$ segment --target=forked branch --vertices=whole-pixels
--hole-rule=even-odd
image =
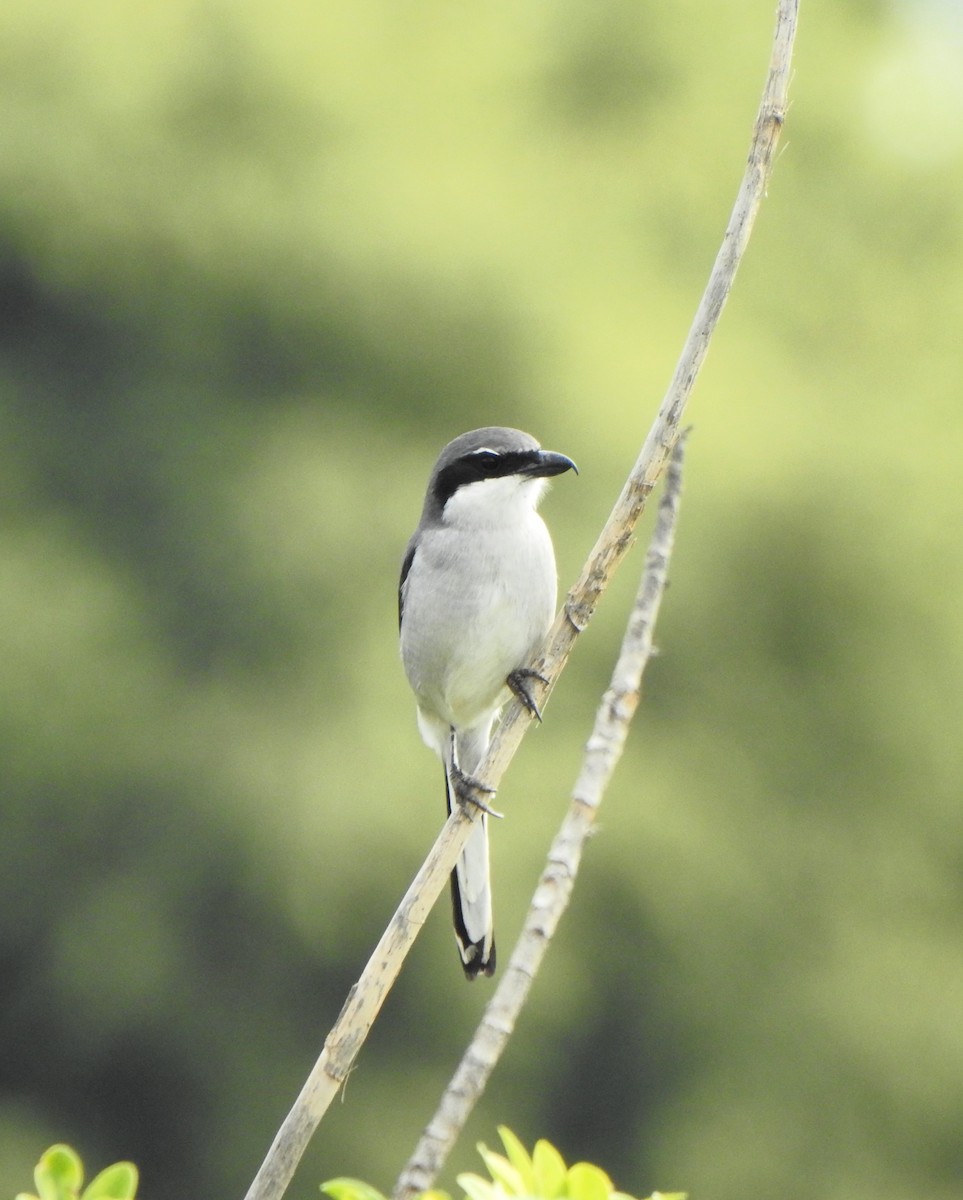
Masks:
[[[505,1048],[551,940],[570,899],[585,843],[591,833],[605,790],[619,760],[640,695],[642,674],[652,652],[652,636],[666,582],[680,503],[685,435],[677,441],[670,460],[659,514],[647,554],[641,582],[609,686],[600,703],[567,814],[553,842],[521,932],[505,972],[460,1063],[395,1188],[393,1200],[408,1200],[431,1187]]]
[[[601,595],[632,542],[635,525],[677,439],[684,410],[745,249],[767,185],[786,110],[791,59],[799,0],[779,0],[770,68],[754,130],[747,166],[723,241],[671,383],[635,465],[583,569],[547,639],[545,651],[533,665],[554,686],[577,637],[591,619]],[[306,1082],[279,1131],[248,1192],[246,1200],[280,1200],[313,1133],[349,1071],[423,921],[442,890],[467,839],[472,817],[456,806],[345,1003]],[[477,777],[496,788],[529,723],[517,703],[510,706]]]

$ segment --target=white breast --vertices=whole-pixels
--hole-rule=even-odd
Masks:
[[[557,586],[553,546],[547,529],[534,507],[546,481],[514,477],[482,481],[459,489],[447,504],[442,525],[425,532],[412,564],[405,589],[402,658],[420,707],[450,725],[465,727],[475,724],[507,700],[506,675],[529,660],[541,642],[554,616]]]

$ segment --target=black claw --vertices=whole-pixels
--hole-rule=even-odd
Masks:
[[[472,776],[462,771],[458,766],[453,764],[450,770],[451,779],[458,801],[464,805],[470,805],[495,818],[502,818],[503,814],[492,808],[481,799],[479,793],[494,795],[495,789],[483,783]]]
[[[531,692],[528,681],[536,679],[547,686],[549,680],[539,672],[529,668],[518,668],[510,673],[506,680],[507,685],[532,716],[540,722],[542,721],[542,714],[534,697]]]

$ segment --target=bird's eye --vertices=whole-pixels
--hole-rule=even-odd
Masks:
[[[471,459],[474,465],[484,473],[491,473],[496,468],[500,461],[500,457],[498,453],[485,447],[471,453]]]

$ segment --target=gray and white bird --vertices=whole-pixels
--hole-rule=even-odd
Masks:
[[[486,808],[473,775],[486,754],[494,721],[513,691],[535,716],[540,716],[529,687],[534,673],[527,667],[550,627],[556,608],[557,578],[553,544],[537,507],[551,477],[577,467],[566,455],[542,450],[534,437],[513,428],[487,427],[463,434],[444,447],[430,476],[420,521],[406,549],[399,586],[400,657],[416,698],[418,726],[424,740],[444,764],[448,812],[454,798]],[[455,932],[465,976],[491,975],[496,967],[485,812],[474,824],[451,880]]]

